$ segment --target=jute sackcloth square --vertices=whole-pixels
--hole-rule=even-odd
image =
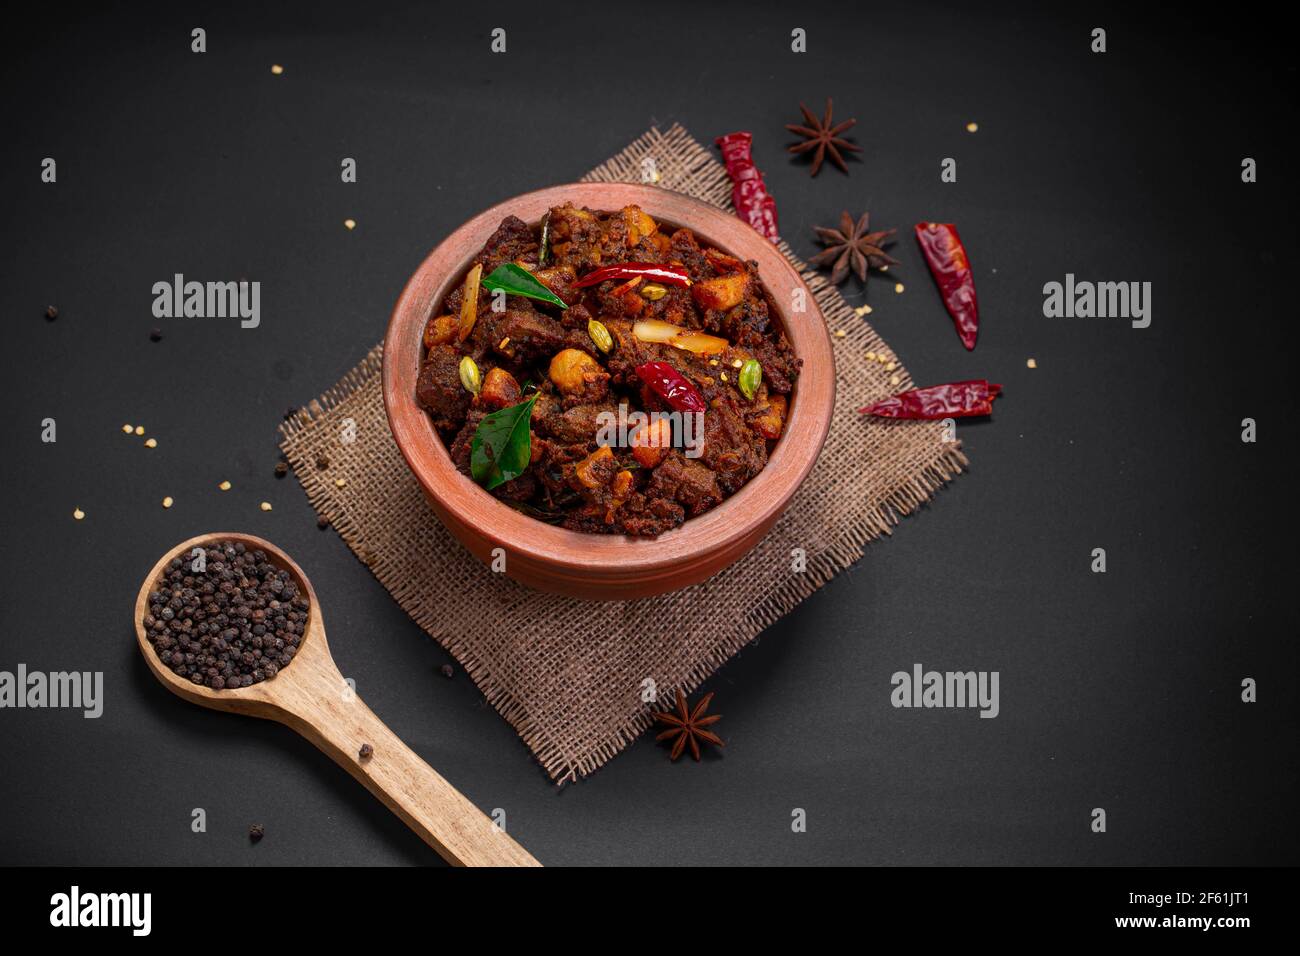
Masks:
[[[818,464],[773,530],[746,557],[701,585],[651,599],[594,603],[534,592],[481,565],[443,528],[428,504],[389,433],[381,395],[381,347],[377,347],[335,385],[281,426],[284,450],[311,502],[414,620],[453,654],[495,708],[510,722],[553,780],[574,780],[598,768],[650,726],[653,706],[642,700],[644,681],[653,680],[660,701],[669,702],[677,689],[691,691],[758,634],[860,557],[866,544],[889,529],[967,466],[964,454],[939,423],[866,421],[856,408],[911,386],[910,377],[889,347],[821,274],[808,268],[783,241],[779,247],[806,279],[835,335],[838,399],[830,431]],[[583,178],[587,181],[643,181],[643,160],[650,156],[660,177],[658,185],[731,209],[731,185],[720,162],[678,125],[663,133],[654,128]],[[866,358],[867,351],[886,356],[896,368]],[[328,468],[316,467],[320,455],[328,457]]]

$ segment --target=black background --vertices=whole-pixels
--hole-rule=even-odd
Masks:
[[[286,728],[185,706],[154,681],[136,651],[129,615],[144,573],[169,545],[204,530],[247,530],[276,540],[304,565],[321,597],[334,655],[363,698],[410,745],[547,864],[776,863],[1295,864],[1297,782],[1292,528],[1296,199],[1287,150],[1295,112],[1293,60],[1278,24],[973,10],[967,5],[730,4],[448,5],[410,4],[64,9],[6,31],[4,65],[4,242],[0,271],[6,347],[0,669],[103,670],[107,701],[99,721],[64,710],[1,710],[0,863],[435,863],[437,857],[348,776]],[[411,623],[332,531],[321,532],[295,480],[273,478],[279,417],[329,387],[380,338],[393,300],[424,253],[468,216],[515,193],[576,178],[655,124],[680,121],[701,141],[747,128],[789,241],[807,257],[812,227],[868,208],[877,227],[899,227],[899,269],[848,291],[922,384],[985,376],[1006,386],[992,420],[960,426],[973,469],[712,678],[726,752],[675,766],[647,737],[584,782],[557,790],[465,676],[440,677],[447,655]],[[975,266],[984,327],[974,354],[961,348],[909,232],[916,220],[958,222]],[[151,285],[178,272],[202,280],[260,280],[263,325],[245,332],[232,320],[153,320]],[[913,665],[1001,672],[1001,714],[891,708],[890,675]],[[1153,322],[1043,318],[1041,287],[1065,277],[1153,283]],[[847,177],[832,167],[811,180],[782,127],[829,94],[863,148]],[[340,159],[357,158],[359,183],[340,183]],[[509,53],[490,54],[488,32],[506,28]],[[1092,27],[1108,28],[1108,53],[1089,52]],[[1259,703],[1240,702],[1241,678],[1259,680]],[[1259,160],[1259,183],[1240,182],[1244,156]],[[942,158],[958,159],[958,183],[939,182]],[[808,30],[808,53],[790,53],[791,28]],[[43,157],[57,158],[58,184],[40,183]],[[192,27],[207,29],[208,53],[190,53]],[[1092,548],[1107,549],[1108,573],[1089,572]],[[1245,416],[1259,421],[1259,443],[1240,442]],[[1107,809],[1108,832],[1089,831],[1092,808]],[[207,810],[208,833],[189,831],[193,807]],[[57,419],[58,443],[40,442],[43,418]],[[790,832],[794,807],[808,811],[808,833]],[[157,450],[119,430],[143,423]],[[259,846],[245,838],[251,822],[268,828]]]

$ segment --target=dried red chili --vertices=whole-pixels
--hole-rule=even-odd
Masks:
[[[779,240],[775,200],[768,193],[761,173],[753,163],[751,153],[752,134],[745,132],[736,132],[716,138],[715,142],[721,149],[728,174],[733,183],[732,200],[738,216],[771,242]]]
[[[976,343],[979,323],[977,302],[973,276],[965,250],[954,224],[926,222],[915,225],[916,235],[933,276],[940,289],[946,307],[953,319],[961,339],[967,350],[973,350]]]
[[[584,288],[596,285],[604,281],[639,278],[643,278],[672,285],[688,286],[692,283],[689,274],[684,268],[661,264],[630,262],[602,267],[594,270],[574,283],[572,288]]]
[[[635,371],[640,378],[675,410],[687,412],[704,412],[707,406],[703,397],[691,382],[669,363],[662,361],[651,361],[638,366]]]
[[[949,418],[990,415],[993,401],[1000,394],[1001,386],[981,379],[952,383],[905,391],[858,410],[862,413],[886,418],[931,420]]]

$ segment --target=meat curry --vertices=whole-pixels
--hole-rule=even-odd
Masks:
[[[416,391],[459,469],[504,502],[536,518],[582,532],[655,536],[720,504],[761,471],[783,429],[800,362],[779,326],[755,264],[702,245],[688,228],[664,229],[636,205],[605,213],[567,204],[552,208],[537,227],[507,216],[473,260],[467,278],[433,311],[423,334],[424,355]]]

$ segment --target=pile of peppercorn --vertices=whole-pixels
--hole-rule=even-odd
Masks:
[[[286,570],[274,566],[262,550],[249,551],[243,543],[218,542],[198,553],[172,559],[149,596],[149,608],[144,620],[146,634],[161,662],[180,676],[217,690],[244,687],[271,678],[294,659],[308,620],[309,602]]]

